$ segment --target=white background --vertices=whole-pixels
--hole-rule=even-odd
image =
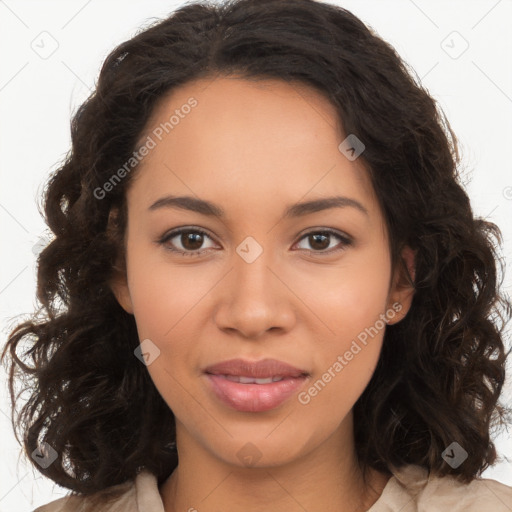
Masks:
[[[33,247],[44,233],[45,225],[37,210],[37,202],[48,174],[59,166],[70,146],[69,121],[73,112],[92,90],[102,62],[114,46],[133,36],[137,29],[156,18],[164,17],[183,2],[154,0],[145,2],[84,0],[50,1],[0,0],[0,230],[1,249],[0,272],[0,347],[19,316],[30,312],[35,308],[35,258]],[[510,266],[512,239],[512,177],[510,155],[512,140],[512,4],[511,0],[446,1],[436,0],[350,0],[329,2],[345,6],[390,42],[411,66],[443,109],[460,141],[465,167],[464,180],[476,214],[499,224],[504,236],[502,254],[506,255]],[[66,491],[44,478],[23,459],[12,432],[4,372],[1,368],[0,405],[1,462],[0,471],[0,512],[24,512],[64,495]],[[512,485],[512,433],[505,433],[497,439],[498,452],[509,459],[484,472],[484,476]],[[505,392],[507,403],[512,405],[512,384],[509,376]],[[510,291],[512,273],[509,269],[504,286]],[[52,55],[38,55],[53,48],[57,49]]]

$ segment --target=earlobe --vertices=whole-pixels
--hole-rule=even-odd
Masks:
[[[399,304],[400,308],[396,315],[387,323],[390,325],[397,323],[403,319],[409,311],[411,306],[415,290],[414,285],[416,273],[415,268],[415,260],[416,252],[407,246],[402,249],[401,254],[402,264],[398,265],[396,269],[391,290],[389,296],[388,307],[392,307],[395,304]]]

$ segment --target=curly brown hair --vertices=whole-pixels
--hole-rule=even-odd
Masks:
[[[126,190],[136,174],[136,167],[99,199],[99,191],[133,155],[158,100],[177,87],[197,78],[238,75],[250,80],[271,78],[311,85],[335,106],[345,134],[355,134],[367,146],[361,158],[367,168],[388,228],[393,266],[402,264],[399,251],[406,245],[416,251],[415,292],[411,309],[403,321],[387,327],[377,368],[354,408],[356,450],[361,467],[389,472],[391,467],[414,463],[442,476],[450,473],[467,483],[498,459],[490,430],[506,424],[509,410],[498,401],[505,378],[506,353],[502,332],[511,314],[511,305],[500,292],[497,246],[502,242],[497,225],[475,217],[458,175],[460,162],[456,139],[440,108],[393,49],[346,9],[313,0],[235,0],[213,5],[203,1],[187,4],[115,48],[102,66],[95,90],[74,115],[71,126],[72,148],[62,166],[49,178],[44,199],[45,220],[55,236],[38,257],[37,296],[41,306],[31,319],[19,324],[10,334],[1,358],[9,361],[9,381],[16,438],[20,430],[27,455],[45,441],[57,452],[57,459],[46,468],[33,464],[42,474],[74,492],[88,495],[131,480],[143,467],[154,473],[161,484],[177,466],[174,415],[155,387],[144,365],[133,355],[139,341],[134,317],[122,310],[110,287],[113,278],[125,271]],[[455,470],[440,455],[454,440],[468,451],[468,459]],[[21,380],[31,396],[17,413],[16,381]]]

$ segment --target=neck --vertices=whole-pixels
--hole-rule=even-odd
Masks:
[[[374,470],[369,470],[366,483],[358,465],[352,437],[352,422],[348,421],[340,427],[345,430],[345,436],[338,430],[322,444],[300,458],[278,466],[241,467],[219,459],[190,438],[183,428],[177,428],[177,440],[180,459],[178,467],[162,485],[160,491],[166,512],[189,511],[211,512],[228,509],[234,512],[255,512],[268,509],[273,512],[308,511],[321,510],[325,512],[365,512],[376,502],[390,477]]]

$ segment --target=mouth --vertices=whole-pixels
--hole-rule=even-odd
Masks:
[[[254,362],[237,359],[216,364],[205,369],[204,374],[208,381],[210,390],[216,398],[229,407],[236,410],[246,412],[261,412],[277,408],[299,391],[309,377],[308,372],[280,361],[270,359]]]
[[[236,377],[263,379],[273,378],[299,377],[309,374],[306,370],[298,368],[282,361],[274,359],[265,359],[257,361],[253,361],[241,359],[231,359],[214,364],[207,367],[203,370],[206,373],[216,375],[224,375]]]
[[[274,376],[266,378],[256,378],[247,376],[227,375],[220,375],[230,381],[245,384],[269,384],[273,382],[278,382],[284,379],[290,377],[280,376]]]

